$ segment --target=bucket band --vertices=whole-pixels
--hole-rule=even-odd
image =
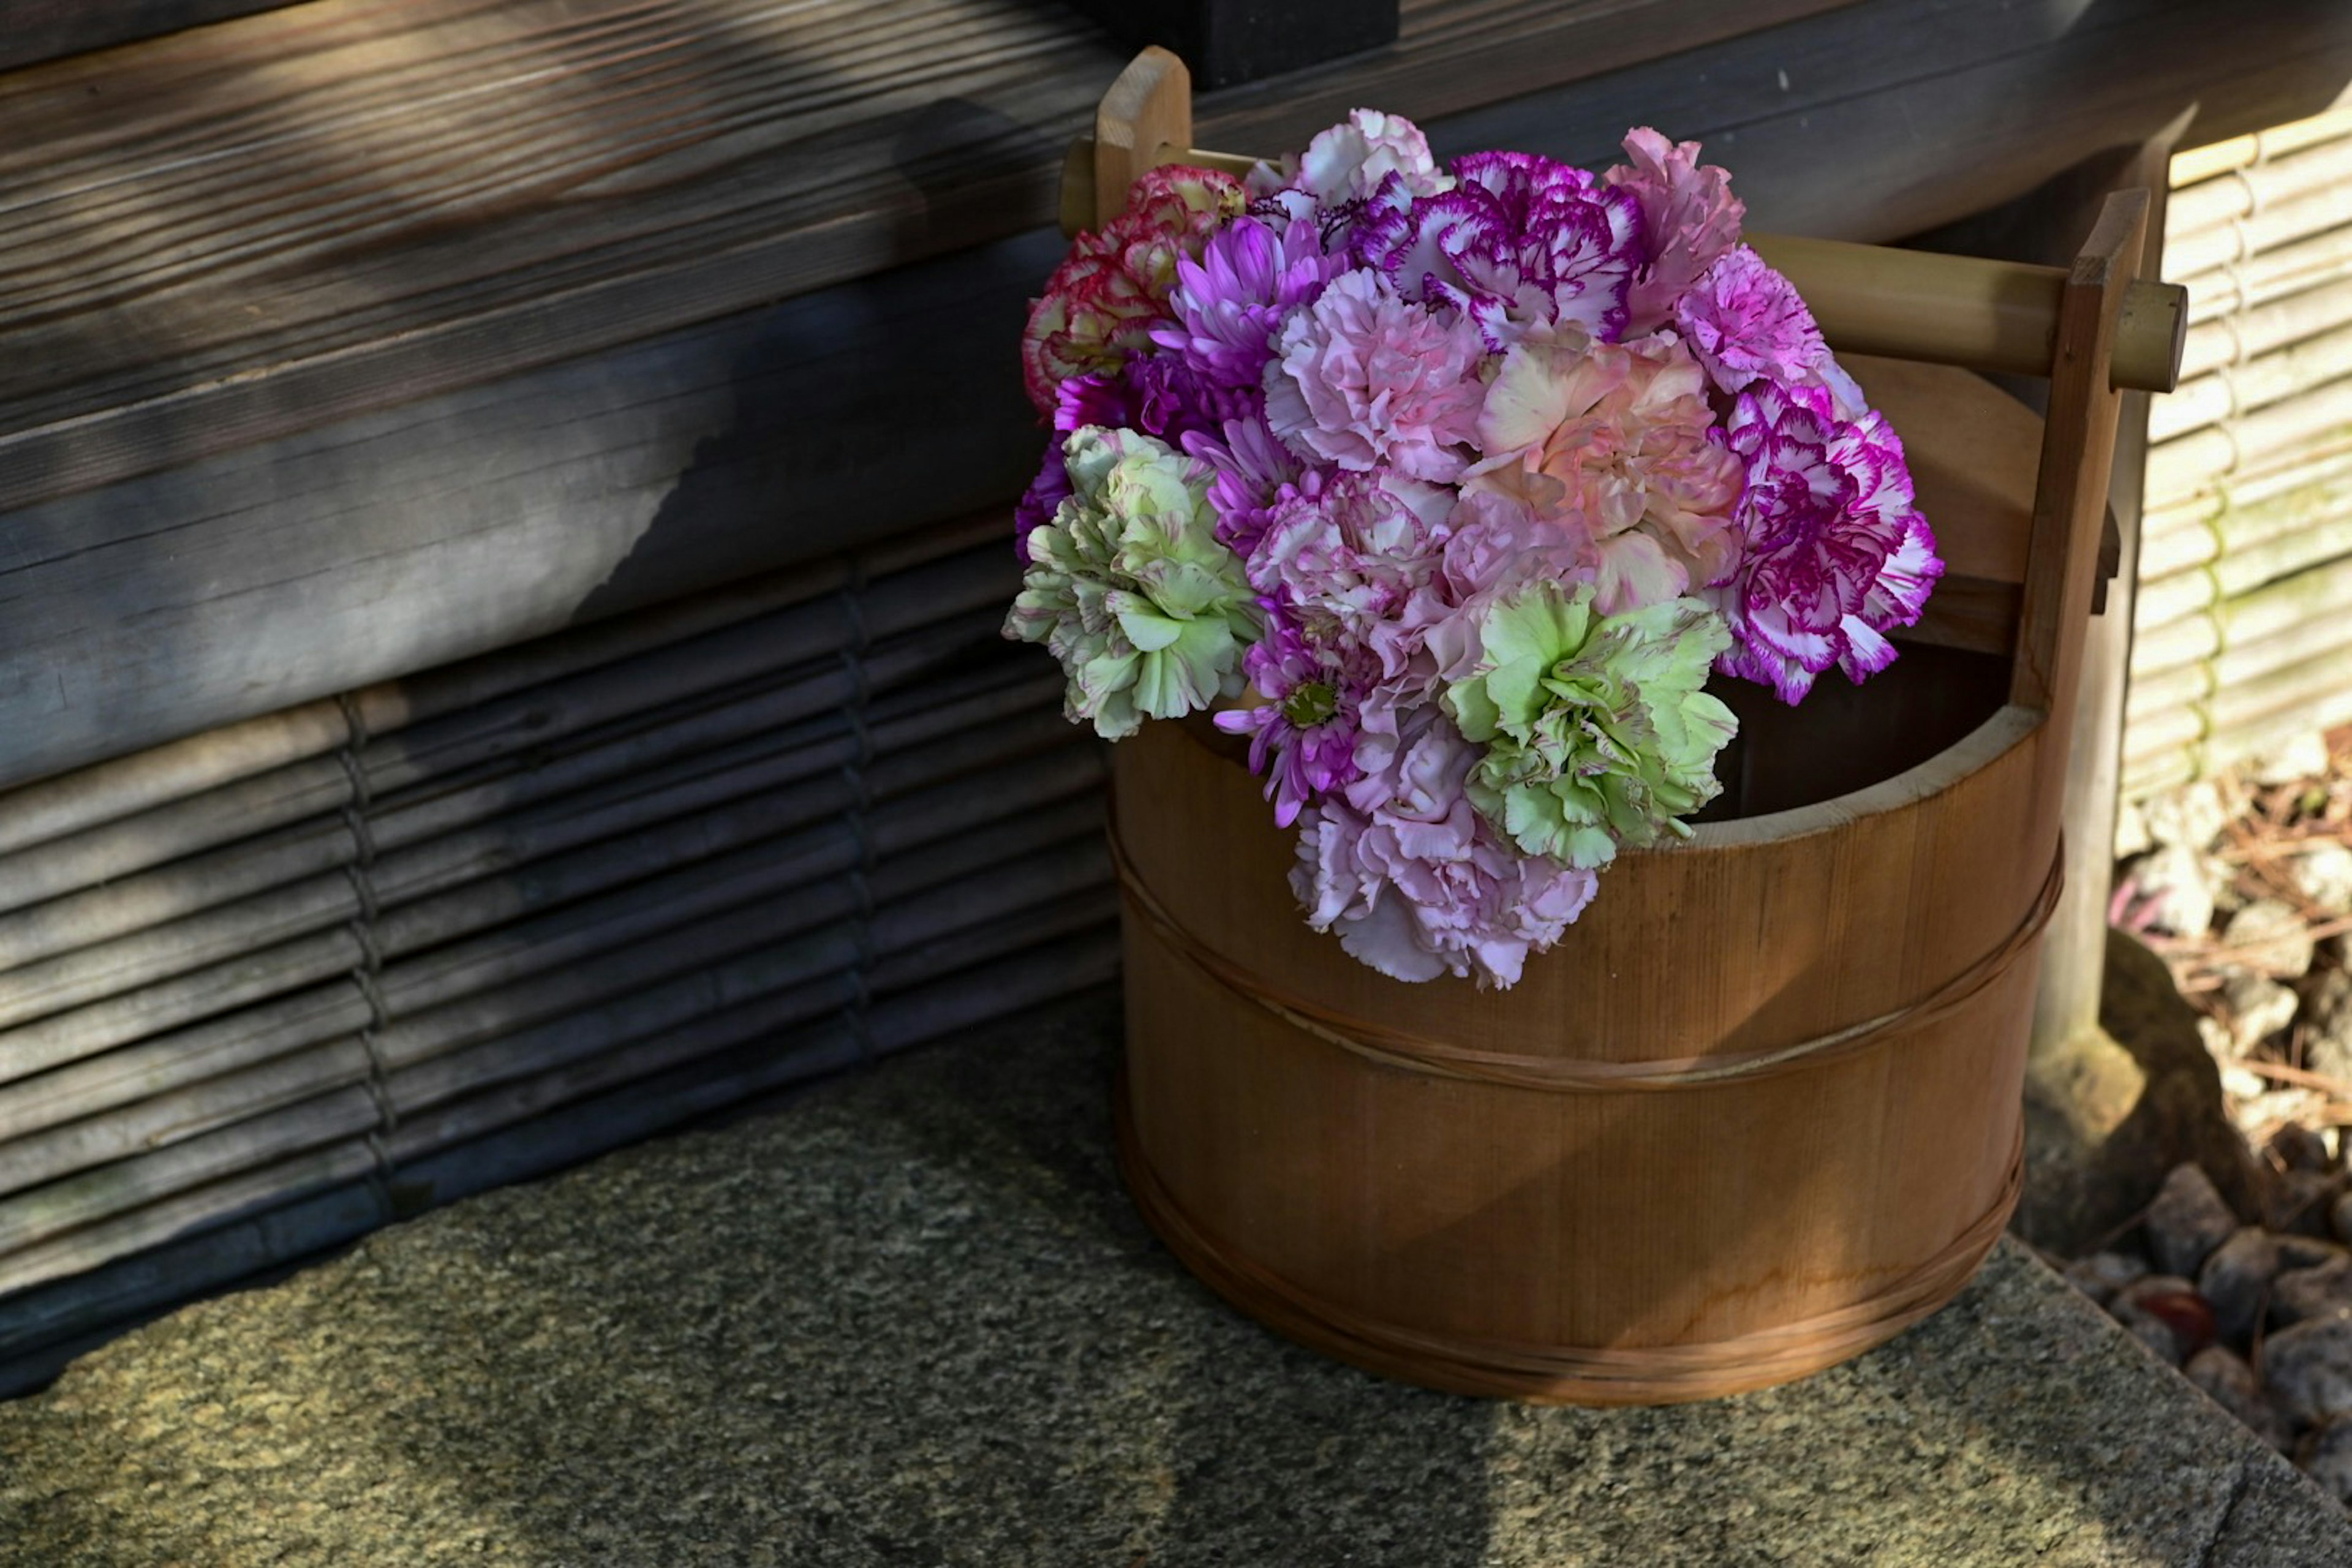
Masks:
[[[1142,881],[1113,827],[1108,834],[1109,853],[1126,903],[1164,947],[1210,981],[1307,1034],[1384,1066],[1409,1072],[1532,1089],[1567,1092],[1662,1089],[1717,1084],[1762,1077],[1853,1054],[1952,1012],[2005,973],[2037,940],[2055,910],[2063,884],[2063,845],[2020,924],[2002,942],[1925,996],[1912,1003],[1831,1032],[1769,1049],[1631,1062],[1568,1058],[1484,1051],[1388,1027],[1287,994],[1269,980],[1202,942],[1176,921]]]

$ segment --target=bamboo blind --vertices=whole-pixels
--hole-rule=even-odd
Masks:
[[[2152,403],[2135,637],[2126,700],[2124,788],[2136,796],[2189,780],[2276,746],[2297,733],[2352,721],[2352,105],[2319,116],[2181,154],[2174,160],[2163,275],[2189,289],[2190,320],[2179,392]]]
[[[1094,745],[1059,716],[1059,676],[995,636],[1018,574],[1002,518],[951,526],[258,720],[0,795],[0,1396],[37,1384],[74,1352],[165,1304],[343,1241],[424,1207],[572,1162],[729,1103],[1110,977],[1117,960]]]

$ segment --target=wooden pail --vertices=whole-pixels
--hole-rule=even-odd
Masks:
[[[1580,921],[1508,992],[1387,980],[1306,927],[1286,880],[1293,849],[1243,765],[1193,729],[1157,724],[1115,750],[1116,830],[1126,903],[1127,1075],[1118,1102],[1121,1161],[1139,1207],[1190,1268],[1236,1305],[1292,1338],[1369,1369],[1448,1390],[1552,1402],[1658,1403],[1709,1397],[1798,1377],[1876,1345],[1947,1300],[1972,1274],[2018,1199],[2021,1156],[2020,1094],[2040,931],[2058,889],[2051,843],[2018,828],[2032,819],[2040,716],[2003,706],[1956,745],[1881,784],[1814,806],[1700,826],[1689,845],[1622,857]]]
[[[2060,893],[2060,805],[2122,386],[2168,390],[2177,378],[2187,304],[2179,288],[2137,279],[2148,202],[2130,191],[2111,196],[2071,270],[1749,236],[1800,289],[1840,354],[1886,354],[1909,364],[1849,363],[1901,436],[1949,570],[1901,660],[1860,689],[1832,674],[1795,710],[1745,687],[1723,810],[1680,847],[1622,856],[1579,922],[1507,992],[1387,980],[1307,927],[1286,882],[1295,849],[1230,746],[1201,721],[1153,724],[1114,749],[1113,849],[1123,888],[1128,1051],[1116,1106],[1124,1173],[1144,1216],[1194,1273],[1240,1308],[1291,1338],[1374,1371],[1448,1390],[1548,1402],[1634,1404],[1702,1399],[1790,1380],[1862,1352],[1937,1308],[1967,1281],[2000,1231],[2021,1191],[2022,1080],[2041,932]],[[1136,174],[1162,162],[1246,169],[1250,160],[1192,148],[1188,78],[1173,55],[1148,49],[1116,81],[1065,168],[1064,220],[1073,232],[1118,207]],[[2046,426],[1968,370],[2047,375]]]

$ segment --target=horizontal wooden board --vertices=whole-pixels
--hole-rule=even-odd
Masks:
[[[904,0],[887,6],[720,0],[313,0],[309,4],[0,80],[0,510],[635,339],[1048,222],[1062,149],[1122,62],[1121,52],[1072,11],[1016,0]],[[1422,5],[1399,45],[1205,105],[1207,126],[1280,149],[1358,100],[1433,116],[1822,9],[1843,0],[1513,1],[1472,6]]]

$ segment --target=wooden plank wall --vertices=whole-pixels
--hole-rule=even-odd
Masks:
[[[50,456],[15,471],[16,506],[1,517],[0,784],[20,781],[430,664],[1008,498],[1034,460],[1039,438],[1014,384],[1010,347],[1024,303],[1061,245],[1033,227],[956,254],[656,333],[658,316],[617,311],[630,342],[445,392],[402,382],[402,405],[335,418],[295,380],[257,379],[258,418],[310,427],[200,457],[221,435],[203,419],[160,437],[178,468],[26,504],[23,497],[83,482],[57,467],[108,461],[96,431],[61,428]],[[1598,163],[1635,121],[1700,139],[1735,170],[1758,226],[1886,240],[2010,197],[2096,148],[2142,139],[2193,100],[2203,105],[2189,139],[2205,141],[2306,111],[2352,79],[2352,7],[2285,0],[2251,13],[2210,0],[2152,0],[2126,17],[2058,0],[2011,6],[1997,28],[1963,0],[1874,0],[1432,124],[1444,151],[1509,144]],[[1203,105],[1203,141],[1272,148],[1356,97],[1347,79],[1316,75],[1294,94],[1248,87]],[[972,232],[923,226],[945,210],[912,198],[877,216],[826,265],[875,265]],[[919,168],[975,107],[961,99],[911,113],[899,149]],[[995,188],[999,224],[1028,223],[1048,187],[1034,170]],[[1459,102],[1505,35],[1449,42],[1461,76],[1431,100]],[[1406,80],[1363,74],[1361,101],[1406,107]],[[1039,149],[1051,114],[1004,138]],[[766,287],[777,294],[823,274],[783,270]],[[1407,11],[1425,50],[1431,6]],[[1444,9],[1488,20],[1518,7]]]

